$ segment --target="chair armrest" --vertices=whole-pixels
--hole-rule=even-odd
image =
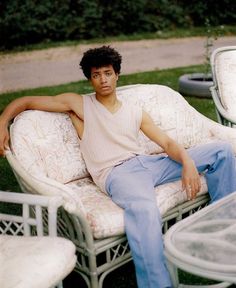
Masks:
[[[39,195],[25,194],[21,193],[11,192],[0,191],[0,202],[4,202],[20,204],[37,205],[43,206],[45,207],[49,207],[53,209],[57,209],[61,206],[63,202],[61,197],[53,196],[52,197]]]
[[[65,185],[60,183],[57,181],[47,177],[44,175],[39,173],[38,175],[31,175],[24,169],[16,158],[12,153],[11,150],[6,150],[6,157],[10,165],[13,170],[16,177],[17,178],[22,190],[27,193],[31,193],[36,194],[50,196],[57,196],[62,197],[63,201],[62,205],[66,211],[70,213],[74,213],[80,211],[85,215],[85,210],[83,204],[79,198],[78,194],[73,191]]]
[[[209,130],[211,134],[213,139],[217,139],[220,140],[225,141],[231,144],[235,154],[236,156],[236,129],[231,127],[228,127],[214,121],[209,119],[209,123],[208,121],[209,126]]]

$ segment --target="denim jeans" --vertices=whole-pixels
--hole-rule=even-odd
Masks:
[[[158,288],[171,287],[171,280],[166,265],[163,248],[162,229],[162,220],[156,202],[154,190],[155,186],[176,180],[181,178],[182,166],[165,155],[139,155],[132,158],[113,168],[106,181],[106,190],[114,202],[124,209],[125,229],[135,266],[137,282],[139,288]],[[236,190],[236,177],[235,159],[230,145],[225,142],[215,142],[210,144],[200,145],[186,150],[194,161],[199,172],[205,172],[209,192],[212,202],[217,200]]]

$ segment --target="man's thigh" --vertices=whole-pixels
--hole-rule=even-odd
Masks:
[[[181,178],[182,169],[182,165],[179,163],[173,160],[165,154],[161,154],[163,155],[148,155],[138,156],[140,161],[142,162],[143,167],[145,167],[149,172],[152,177],[153,181],[154,187],[165,183],[174,181],[180,178]]]
[[[213,141],[215,142],[210,142],[212,143],[198,145],[187,150],[191,158],[194,160],[195,164],[200,171],[206,170],[209,166],[210,165],[214,164],[215,161],[218,153],[222,151],[232,152],[232,149],[231,145],[227,142],[223,141]],[[232,153],[232,157],[233,157],[233,153]]]
[[[182,173],[182,165],[165,155],[140,155],[114,168],[108,177],[106,185],[107,191],[115,203],[124,208],[126,204],[130,201],[138,200],[139,199],[155,201],[154,187],[166,183],[175,181],[181,179]],[[215,161],[216,155],[220,150],[227,148],[227,143],[220,141],[199,145],[189,149],[187,149],[187,152],[194,161],[199,172],[204,172]]]
[[[154,186],[166,183],[175,181],[181,179],[182,173],[182,164],[178,163],[167,156],[154,155],[150,156],[138,156],[144,167],[146,167],[150,172],[153,178]],[[206,171],[209,166],[213,164],[216,158],[216,154],[223,149],[228,149],[227,143],[220,141],[216,141],[218,142],[214,142],[207,144],[201,144],[186,150],[189,155],[193,160],[197,168],[200,173]]]
[[[155,197],[153,180],[150,171],[143,167],[137,159],[136,159],[131,162],[133,163],[128,163],[128,161],[123,164],[119,166],[114,168],[110,174],[107,179],[106,184],[107,191],[113,201],[121,207],[124,208],[132,202],[137,201],[156,201]]]

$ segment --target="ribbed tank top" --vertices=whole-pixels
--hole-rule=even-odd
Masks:
[[[92,95],[83,96],[84,122],[84,129],[82,138],[80,141],[80,146],[87,168],[95,183],[105,192],[105,182],[108,175],[113,167],[120,164],[126,160],[140,154],[145,154],[144,149],[138,144],[138,136],[142,119],[142,108],[134,105],[133,106],[127,103],[122,103],[120,109],[113,114],[103,105],[97,100],[94,94]]]

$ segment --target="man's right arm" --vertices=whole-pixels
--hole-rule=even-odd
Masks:
[[[56,96],[28,96],[19,98],[13,101],[8,105],[6,107],[3,112],[0,116],[0,156],[4,156],[4,151],[8,146],[9,139],[8,126],[9,122],[16,116],[20,113],[26,110],[39,110],[55,112],[64,112],[73,111],[83,120],[83,111],[82,96],[76,94],[70,93],[61,94]]]

